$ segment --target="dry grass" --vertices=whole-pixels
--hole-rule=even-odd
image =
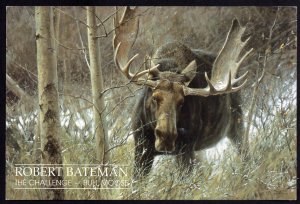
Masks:
[[[280,129],[281,133],[277,132],[276,130],[282,118],[279,118],[269,123],[269,128],[267,132],[261,131],[252,136],[250,154],[251,152],[251,158],[246,164],[241,161],[234,148],[230,144],[222,153],[222,157],[214,155],[213,159],[197,154],[198,162],[194,165],[194,169],[190,175],[182,177],[183,173],[177,171],[177,167],[172,156],[161,156],[156,159],[150,175],[138,183],[138,191],[133,192],[133,189],[120,190],[120,189],[103,192],[96,190],[66,190],[66,199],[97,199],[99,194],[105,194],[105,199],[168,199],[183,200],[187,199],[198,200],[219,200],[228,199],[232,200],[255,199],[275,199],[292,200],[296,199],[296,144],[295,123],[291,123],[291,127],[287,127],[285,131]],[[95,153],[92,139],[75,139],[63,131],[62,137],[63,155],[64,163],[68,164],[72,163],[78,164],[95,163]],[[43,190],[14,190],[16,177],[12,173],[12,167],[7,164],[6,193],[6,199],[40,199]],[[125,145],[113,149],[111,153],[111,158],[116,164],[133,166],[133,156],[134,148],[133,141],[129,140]],[[28,154],[22,154],[18,163],[24,163],[32,161],[32,155]],[[81,183],[87,177],[70,177],[71,181]],[[290,111],[286,117],[295,117],[296,112],[295,109]],[[12,154],[12,149],[6,150]]]

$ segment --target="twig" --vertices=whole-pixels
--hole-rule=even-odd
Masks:
[[[101,92],[101,95],[107,92],[108,91],[112,90],[113,89],[122,88],[127,86],[131,83],[129,81],[128,83],[118,86],[111,87],[106,89]]]
[[[105,151],[105,153],[107,153],[112,150],[116,148],[124,145],[128,138],[129,138],[130,134],[126,134],[128,135],[118,144],[112,147]]]
[[[114,149],[121,146],[125,144],[124,142],[130,137],[128,136],[130,136],[134,133],[139,131],[144,127],[148,125],[156,122],[156,120],[154,121],[152,121],[141,126],[137,129],[127,134],[127,136],[118,144],[112,147],[106,151],[104,152],[107,153],[113,149]]]
[[[95,36],[95,38],[99,38],[108,37],[108,35],[109,35],[113,32],[122,25],[118,25],[110,31],[109,32],[105,32],[105,34],[100,36]],[[150,8],[147,8],[146,10],[139,14],[136,14],[138,15],[132,17],[125,21],[124,22],[124,23],[128,22],[128,21],[140,16],[143,16],[145,12],[146,13]]]
[[[81,44],[82,47],[86,47],[85,46],[83,42],[81,31],[79,25],[78,21],[77,23],[76,21],[77,29],[78,31]],[[85,60],[87,65],[90,71],[90,66],[87,55],[86,50],[87,49],[83,49],[82,52],[84,55]],[[74,8],[74,12],[75,14],[75,10]]]
[[[129,98],[135,97],[134,93],[133,95],[130,95],[125,97],[113,107],[110,111],[110,112],[107,113],[105,117],[115,110],[119,105]]]
[[[37,79],[37,75],[36,75],[25,67],[13,61],[12,62],[12,63],[24,70],[30,74],[35,77],[35,79],[33,79],[30,77],[33,81],[37,84],[36,78]]]
[[[28,102],[30,101],[30,95],[29,95],[20,87],[16,81],[11,78],[7,73],[6,76],[6,87],[10,89],[13,93],[21,99],[22,98],[26,99],[24,100]]]
[[[88,10],[93,13],[96,18],[100,21],[100,26],[101,24],[103,28],[106,35],[107,37],[107,33],[106,28],[104,24],[101,19],[97,16],[95,12]],[[83,8],[87,10],[89,9],[85,8]],[[98,27],[98,26],[99,25],[95,26]],[[96,12],[96,9],[95,10]]]
[[[104,23],[114,15],[121,9],[118,9],[116,10],[105,19],[101,22]],[[103,25],[101,23],[96,26],[98,26]]]
[[[85,50],[86,48],[85,47],[81,48],[72,48],[65,45],[59,42],[55,37],[54,35],[53,38],[58,45],[66,49],[71,50]]]
[[[53,8],[68,16],[76,21],[81,23],[88,27],[89,27],[87,24],[79,19],[76,18],[62,10],[54,6],[53,7]]]
[[[96,107],[98,106],[95,106],[95,104],[91,101],[85,98],[84,98],[80,95],[81,96],[76,96],[69,94],[67,94],[59,92],[60,95],[68,96],[72,97],[76,99],[80,99],[84,100],[93,105],[93,107],[97,108],[96,109],[96,110],[98,113],[100,115],[102,111],[101,111]]]
[[[261,77],[258,78],[256,83],[254,84],[254,88],[252,96],[251,103],[248,115],[248,124],[245,131],[244,136],[244,145],[246,141],[247,144],[249,140],[248,138],[249,138],[250,127],[252,123],[252,119],[254,114],[255,101],[257,97],[258,90],[259,84],[262,80],[264,76],[266,66],[268,57],[271,52],[271,41],[272,37],[273,29],[275,26],[277,19],[279,7],[278,8],[274,21],[269,33],[269,37],[267,45],[268,46],[266,50],[265,49],[265,53],[263,65],[263,72],[261,76]],[[248,152],[245,153],[248,154]],[[246,151],[248,151],[247,149]]]

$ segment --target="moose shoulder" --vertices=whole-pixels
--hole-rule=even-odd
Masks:
[[[141,95],[137,102],[133,116],[132,128],[134,132],[135,148],[135,164],[134,175],[136,179],[142,175],[146,175],[150,171],[155,155],[166,153],[175,155],[180,167],[190,167],[190,162],[194,157],[194,151],[201,150],[213,146],[226,136],[236,145],[239,153],[244,152],[248,149],[247,144],[242,138],[243,134],[242,111],[239,105],[239,93],[235,93],[246,84],[246,73],[238,78],[236,76],[240,65],[251,50],[239,58],[241,52],[248,40],[242,42],[241,37],[244,32],[245,28],[240,26],[238,21],[234,18],[223,47],[216,58],[204,53],[194,53],[189,47],[177,42],[166,44],[157,49],[153,56],[146,58],[145,70],[134,74],[130,73],[129,68],[136,55],[128,60],[128,53],[135,40],[132,36],[138,30],[138,19],[134,18],[136,10],[127,7],[121,19],[115,18],[116,31],[113,44],[115,52],[114,57],[116,65],[128,79],[137,84],[145,86]],[[241,81],[241,85],[235,85]]]

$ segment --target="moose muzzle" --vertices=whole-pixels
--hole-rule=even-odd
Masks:
[[[160,152],[173,152],[175,149],[175,143],[178,136],[177,132],[176,121],[176,117],[169,113],[163,113],[158,117],[157,124],[155,130],[155,149]]]

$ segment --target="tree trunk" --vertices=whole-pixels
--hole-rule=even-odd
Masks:
[[[42,164],[52,164],[49,166],[62,165],[61,149],[59,140],[60,126],[59,114],[58,95],[57,63],[55,44],[53,39],[54,33],[52,7],[35,7],[37,55],[38,79],[39,110],[40,133],[42,152]],[[51,185],[46,187],[48,188],[45,199],[58,200],[64,199],[64,189],[54,189],[58,186]],[[46,178],[52,182],[63,180],[63,172],[61,168],[60,171],[56,170],[52,176]]]
[[[95,7],[87,7],[87,14],[88,34],[88,44],[90,60],[91,83],[92,89],[93,105],[94,103],[93,110],[94,123],[96,143],[97,154],[96,158],[99,163],[104,163],[105,161],[104,157],[105,147],[105,140],[106,136],[105,129],[105,119],[101,113],[104,109],[104,100],[101,94],[103,90],[103,83],[101,67],[100,54],[100,49],[98,43],[98,39],[96,38],[97,34],[97,30],[95,12]]]
[[[99,164],[105,164],[108,160],[108,155],[105,155],[105,150],[109,148],[107,148],[106,131],[106,123],[104,115],[105,115],[104,110],[104,99],[101,93],[103,90],[103,82],[101,66],[100,54],[100,50],[98,42],[98,38],[96,38],[97,34],[97,29],[95,13],[95,7],[87,7],[87,14],[88,36],[88,45],[90,60],[91,84],[92,88],[93,108],[93,117],[95,133],[96,147],[96,159]],[[109,191],[102,190],[96,194],[96,199],[104,199],[108,198]],[[101,183],[102,179],[100,176],[98,179],[99,186],[101,189]]]

